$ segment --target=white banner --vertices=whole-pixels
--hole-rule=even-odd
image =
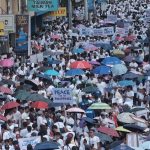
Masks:
[[[41,137],[39,136],[35,136],[37,137],[23,138],[18,139],[20,149],[23,150],[27,150],[27,145],[30,144],[33,146],[33,149],[36,145],[37,144],[41,142]]]
[[[117,15],[108,15],[106,20],[111,22],[115,22],[113,23],[117,22]]]
[[[14,32],[15,29],[14,28],[15,23],[14,22],[14,15],[0,15],[0,21],[3,21],[5,26],[4,25],[4,30],[8,32]]]
[[[56,103],[68,103],[68,104],[73,102],[72,95],[72,90],[69,88],[54,88],[52,92],[53,98],[53,102]]]

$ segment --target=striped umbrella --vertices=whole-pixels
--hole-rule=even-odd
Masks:
[[[107,109],[111,109],[111,108],[108,104],[104,103],[96,102],[98,103],[94,103],[87,109],[92,109],[99,110],[97,109],[101,110],[100,109],[102,110]]]

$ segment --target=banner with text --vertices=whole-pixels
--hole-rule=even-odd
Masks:
[[[58,6],[59,6],[58,0],[28,0],[28,10],[31,11],[39,12],[40,11],[57,11],[58,10]]]
[[[0,36],[1,36],[5,35],[4,28],[4,22],[2,21],[0,21]]]
[[[116,23],[117,21],[117,15],[108,15],[106,20],[111,22]]]
[[[15,25],[14,20],[14,15],[0,15],[0,21],[3,21],[4,23],[4,28],[5,32],[14,32],[14,23]]]
[[[60,7],[57,11],[53,11],[49,13],[48,12],[49,16],[55,16],[59,17],[63,16],[67,16],[67,14],[66,7]]]
[[[33,146],[33,149],[36,145],[37,144],[41,142],[41,137],[39,136],[35,136],[37,137],[23,138],[18,139],[20,149],[23,150],[27,150],[27,145],[30,144]]]
[[[68,104],[73,102],[72,95],[72,90],[68,88],[54,88],[52,92],[53,98],[53,102],[56,103],[68,103]]]
[[[28,41],[29,25],[29,16],[27,15],[16,15],[16,49],[15,47],[16,52],[28,52]]]

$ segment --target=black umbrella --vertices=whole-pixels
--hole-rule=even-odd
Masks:
[[[14,85],[15,83],[11,80],[6,79],[2,79],[2,81],[0,81],[4,84]]]
[[[144,132],[144,131],[146,128],[139,126],[135,124],[127,124],[123,126],[124,128],[129,130],[133,132]]]
[[[59,144],[55,142],[51,141],[49,142],[45,142],[39,143],[35,146],[34,150],[51,150],[58,149],[59,148]]]
[[[110,149],[111,149],[120,145],[123,141],[119,140],[120,141],[115,141],[110,144]]]
[[[88,123],[89,123],[93,124],[97,122],[96,121],[88,117],[83,117],[85,118],[81,118]]]
[[[30,80],[25,80],[24,83],[27,84],[31,85],[32,86],[32,90],[33,90],[37,91],[38,89],[38,85],[32,81]]]

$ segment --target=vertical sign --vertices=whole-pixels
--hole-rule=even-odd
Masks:
[[[57,11],[58,9],[59,3],[58,5],[58,0],[28,0],[28,10],[31,11],[39,12],[40,11]]]
[[[16,15],[16,52],[28,52],[28,42],[29,26],[29,16],[27,15]]]
[[[3,36],[5,34],[4,31],[4,22],[2,21],[0,21],[0,36]]]
[[[88,9],[89,11],[93,11],[94,9],[94,0],[87,0],[88,5]]]

